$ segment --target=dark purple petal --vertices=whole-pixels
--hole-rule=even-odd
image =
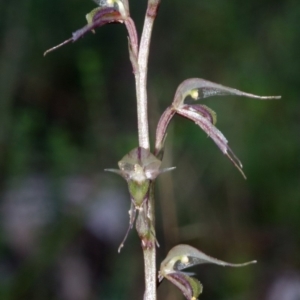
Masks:
[[[121,14],[113,7],[105,7],[107,8],[102,8],[96,9],[96,11],[94,15],[93,16],[92,22],[95,22],[101,19],[114,13],[117,13],[119,15]]]
[[[155,155],[157,156],[162,150],[164,146],[164,142],[166,137],[166,131],[168,127],[170,121],[176,112],[176,110],[171,106],[165,110],[160,119],[157,126],[156,134],[155,151]]]
[[[215,125],[216,121],[216,113],[208,107],[204,105],[194,104],[196,105],[186,105],[186,104],[182,106],[182,109],[190,110],[198,112],[200,114],[207,119],[214,125]]]
[[[195,110],[193,108],[189,108],[185,107],[177,109],[177,113],[184,117],[189,119],[195,122],[202,130],[208,134],[216,144],[219,148],[231,161],[241,173],[246,180],[246,176],[242,170],[242,165],[240,161],[235,155],[228,145],[228,142],[224,135],[206,118],[204,117]]]
[[[175,273],[170,273],[165,276],[165,278],[172,282],[174,285],[180,289],[186,299],[191,300],[196,300],[198,297],[202,292],[203,288],[201,284],[197,279],[190,277],[187,275],[181,272],[173,272]]]
[[[104,25],[110,23],[121,22],[125,21],[123,15],[122,17],[119,11],[114,8],[110,7],[107,8],[99,9],[98,8],[92,18],[92,22],[88,24],[82,28],[72,33],[72,37],[69,39],[58,45],[51,48],[44,52],[44,56],[50,52],[51,52],[71,42],[74,42],[85,35],[86,33]],[[92,13],[93,14],[95,10],[93,10]],[[89,23],[89,18],[88,21]]]
[[[192,287],[188,280],[187,281],[184,274],[179,272],[175,272],[177,273],[172,273],[167,275],[166,278],[170,281],[177,287],[178,287],[186,298],[186,299],[191,300],[193,296],[193,292]]]

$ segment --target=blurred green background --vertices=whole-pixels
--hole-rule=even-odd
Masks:
[[[124,180],[102,169],[117,167],[117,163],[128,151],[137,146],[136,109],[133,73],[128,59],[127,34],[123,25],[109,25],[97,30],[96,35],[91,34],[44,57],[44,51],[70,37],[71,33],[85,25],[85,14],[96,6],[90,0],[0,0],[0,163],[1,173],[0,300],[54,300],[142,299],[144,285],[142,254],[136,232],[132,231],[121,253],[116,253],[127,227],[130,202]],[[217,258],[235,263],[257,259],[259,264],[239,269],[226,269],[215,266],[202,266],[193,270],[204,285],[204,292],[200,299],[233,299],[300,300],[300,104],[299,100],[300,90],[300,2],[296,0],[207,1],[201,0],[163,0],[154,29],[149,66],[149,116],[152,143],[159,116],[170,103],[178,85],[186,78],[199,77],[258,95],[283,95],[281,100],[263,101],[234,97],[210,98],[204,102],[218,113],[218,127],[229,140],[229,145],[243,162],[246,181],[206,135],[191,122],[175,116],[169,129],[164,166],[177,166],[176,171],[160,176],[157,186],[157,235],[161,246],[158,250],[158,264],[174,244],[188,243]],[[140,33],[146,5],[146,0],[130,0],[132,16]],[[177,289],[164,281],[158,291],[158,299],[183,299]]]

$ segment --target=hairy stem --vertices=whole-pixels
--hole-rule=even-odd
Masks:
[[[151,37],[154,22],[157,12],[160,0],[149,0],[145,18],[138,56],[138,72],[136,75],[137,105],[138,121],[138,126],[139,146],[148,149],[150,148],[148,119],[147,108],[147,81],[148,61]],[[145,274],[145,289],[144,300],[156,300],[156,246],[155,241],[156,239],[154,235],[150,235],[150,240],[149,247],[143,247]],[[153,230],[155,235],[154,220],[154,202],[153,189],[151,188],[149,203],[148,216],[153,224]]]
[[[156,240],[155,231],[154,198],[154,182],[152,182],[149,195],[148,212],[146,218],[149,218],[151,223],[150,234],[148,237],[147,246],[143,248],[144,265],[145,279],[145,287],[144,300],[156,300],[156,285],[157,287],[156,280]],[[148,230],[149,233],[149,227]]]
[[[149,249],[145,249],[143,252],[144,258],[145,278],[145,287],[144,300],[156,300],[156,268],[152,266],[154,265],[155,267],[156,263],[156,256],[155,245],[154,243],[154,247]]]
[[[137,99],[138,121],[138,125],[139,145],[146,149],[150,149],[149,136],[148,122],[147,109],[147,81],[148,61],[150,45],[152,30],[158,7],[160,1],[149,1],[145,18],[143,30],[140,45],[138,59],[139,70],[137,78],[136,86],[137,90]]]

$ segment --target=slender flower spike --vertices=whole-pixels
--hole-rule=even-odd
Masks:
[[[155,153],[158,157],[161,157],[165,141],[167,128],[171,119],[176,113],[194,122],[204,131],[208,134],[220,149],[232,162],[238,169],[245,178],[246,177],[242,170],[242,165],[238,158],[235,155],[228,145],[228,142],[224,135],[215,127],[216,121],[216,113],[206,106],[197,104],[192,105],[183,103],[187,96],[189,96],[195,100],[202,99],[213,96],[222,96],[231,95],[242,96],[261,100],[276,99],[280,99],[282,96],[259,96],[247,93],[231,88],[227,87],[199,78],[194,78],[186,80],[180,84],[176,91],[172,105],[168,107],[162,115],[157,126],[156,136]]]
[[[161,161],[154,156],[150,151],[141,147],[139,147],[132,150],[120,160],[118,164],[120,170],[114,169],[105,169],[108,171],[116,173],[123,177],[127,182],[130,195],[131,199],[131,208],[129,212],[130,218],[129,228],[128,229],[124,239],[119,248],[119,252],[123,245],[131,228],[132,228],[134,223],[136,214],[136,210],[140,211],[144,208],[144,203],[148,201],[149,197],[150,186],[151,182],[155,180],[158,175],[164,172],[169,171],[175,168],[160,169],[161,165]]]
[[[191,273],[187,273],[180,271],[186,268],[199,264],[209,263],[216,264],[222,266],[237,267],[241,267],[256,263],[256,261],[252,261],[240,264],[235,264],[229,263],[216,259],[205,254],[199,250],[191,246],[182,244],[176,246],[170,250],[167,256],[161,264],[158,278],[160,282],[165,278],[172,282],[176,286],[181,290],[186,299],[191,300],[196,300],[202,292],[202,286],[200,282],[194,278],[190,277]]]

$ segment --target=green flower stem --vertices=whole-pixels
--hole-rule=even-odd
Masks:
[[[145,287],[144,300],[156,300],[157,298],[156,288],[157,284],[156,278],[157,274],[156,269],[156,240],[155,233],[154,202],[154,182],[151,183],[149,198],[149,208],[148,212],[151,220],[151,224],[154,231],[153,233],[149,235],[148,245],[152,245],[149,247],[143,247],[144,266],[145,278]]]
[[[149,52],[151,37],[153,26],[157,11],[160,1],[153,1],[149,0],[145,18],[144,25],[140,45],[138,59],[138,64],[139,68],[136,82],[137,102],[138,126],[139,146],[148,149],[150,148],[149,137],[148,121],[147,108],[147,80],[148,62]]]
[[[144,300],[156,300],[156,268],[154,267],[153,269],[153,264],[155,267],[156,262],[156,258],[155,243],[153,249],[145,249],[143,252],[144,258],[145,278],[145,289]]]
[[[147,103],[147,83],[148,61],[151,36],[154,22],[160,1],[156,0],[149,0],[141,38],[138,59],[138,71],[136,75],[137,110],[138,118],[138,130],[139,146],[146,149],[150,149],[148,120]],[[143,247],[143,251],[145,272],[145,289],[144,300],[156,300],[156,253],[155,236],[150,235],[150,241],[151,247]],[[151,188],[149,203],[148,217],[153,221],[153,229],[154,227],[154,202],[153,189]]]

